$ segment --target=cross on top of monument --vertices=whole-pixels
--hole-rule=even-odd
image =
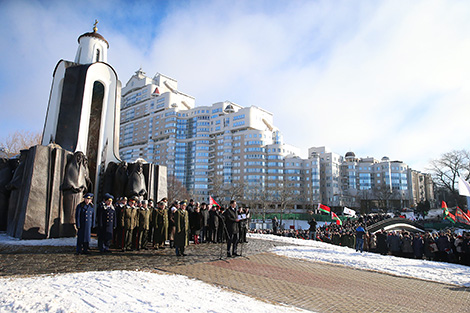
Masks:
[[[95,20],[95,21],[93,29],[94,32],[97,32],[98,28],[97,29],[97,25],[99,21],[96,19]]]

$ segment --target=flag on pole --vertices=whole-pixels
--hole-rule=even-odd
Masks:
[[[343,212],[343,214],[347,215],[354,216],[356,215],[356,211],[346,207],[344,207]]]
[[[461,177],[459,177],[459,194],[463,196],[470,197],[470,184]]]
[[[452,223],[456,223],[456,218],[453,214],[448,211],[447,210],[447,215],[446,213],[444,219],[446,219],[452,222]]]
[[[337,225],[342,225],[342,222],[338,216],[333,212],[331,212],[331,216],[333,220],[335,220]]]
[[[217,205],[215,206],[220,207],[220,205],[210,196],[209,202],[209,206],[212,207],[213,205]]]
[[[441,204],[443,211],[443,219],[447,219],[453,223],[456,223],[456,219],[454,215],[453,214],[449,212],[447,205],[443,200]]]
[[[457,208],[455,215],[456,220],[460,223],[467,224],[465,225],[470,225],[470,217],[466,214],[458,207]]]
[[[319,203],[318,207],[318,211],[319,210],[326,213],[330,214],[331,213],[331,209],[328,206],[324,205],[323,205]]]
[[[447,209],[447,205],[446,205],[445,201],[442,201],[441,206],[443,210]]]

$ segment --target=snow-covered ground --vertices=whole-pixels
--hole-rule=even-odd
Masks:
[[[350,267],[387,273],[399,276],[411,277],[463,286],[470,287],[470,267],[456,264],[440,262],[402,258],[391,256],[384,256],[374,253],[363,253],[357,252],[353,249],[329,244],[323,242],[270,235],[254,234],[249,235],[254,238],[272,240],[292,244],[297,246],[280,246],[273,249],[272,252],[284,256],[312,261],[332,263]]]
[[[44,275],[26,278],[0,278],[0,312],[180,312],[184,311],[199,312],[301,312],[296,308],[270,304],[183,276],[141,271],[108,271],[50,275]],[[470,286],[470,267],[453,264],[392,257],[369,253],[358,253],[351,249],[318,242],[270,235],[250,234],[252,238],[280,241],[293,245],[276,247],[271,251],[277,254],[312,261],[325,262],[397,275],[424,279],[464,286]],[[75,238],[61,239],[19,241],[0,234],[0,244],[42,245],[49,246],[57,245],[74,246]]]
[[[270,304],[183,276],[136,271],[110,271],[108,272],[93,272],[53,275],[45,275],[28,278],[6,278],[0,279],[0,312],[173,312],[264,312],[268,313],[277,312],[306,312],[296,308]]]
[[[76,246],[77,241],[76,237],[64,238],[49,239],[41,240],[22,240],[8,236],[4,233],[0,233],[0,244],[5,245],[29,246]],[[97,240],[92,238],[90,243],[90,247],[97,247]]]

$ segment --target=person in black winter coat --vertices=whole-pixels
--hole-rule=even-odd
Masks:
[[[201,228],[203,216],[201,212],[200,211],[200,207],[196,205],[193,209],[193,212],[190,212],[189,218],[189,222],[192,236],[195,244],[199,244],[199,235]]]
[[[77,241],[76,254],[89,254],[89,243],[91,240],[91,229],[94,223],[94,210],[92,200],[94,195],[88,192],[84,197],[84,201],[77,205],[75,215],[75,219],[77,231]]]
[[[116,212],[113,204],[114,197],[109,194],[105,194],[104,202],[102,202],[98,208],[97,212],[98,240],[98,245],[100,252],[109,252],[110,245],[113,237],[113,232],[117,225]]]
[[[238,217],[237,208],[236,209],[237,204],[235,200],[231,200],[229,208],[224,212],[223,216],[224,216],[227,233],[227,257],[238,256],[237,249],[238,244],[239,226],[239,221]]]

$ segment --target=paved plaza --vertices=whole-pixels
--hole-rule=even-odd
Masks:
[[[74,254],[74,247],[44,247],[0,246],[0,273],[1,277],[88,271],[119,270],[146,270],[180,274],[222,287],[269,302],[285,304],[317,312],[470,312],[470,288],[401,277],[370,271],[359,270],[337,265],[299,260],[276,255],[269,252],[270,248],[285,244],[251,238],[249,243],[243,245],[243,257],[226,259],[222,252],[226,250],[219,244],[189,245],[187,257],[175,257],[173,249],[124,252],[115,251],[111,254],[101,254],[95,250],[88,256]]]

